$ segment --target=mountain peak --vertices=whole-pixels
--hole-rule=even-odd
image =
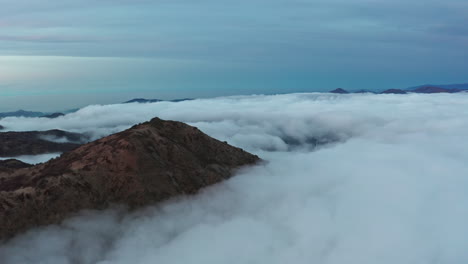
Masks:
[[[350,93],[349,92],[341,88],[336,88],[338,89],[335,89],[329,92],[331,93],[346,94]]]
[[[132,208],[152,204],[180,195],[194,193],[205,187],[231,177],[236,169],[246,165],[256,164],[260,159],[256,156],[208,136],[196,128],[180,122],[162,120],[154,117],[151,121],[136,125],[124,131],[81,146],[76,149],[46,163],[29,168],[19,169],[11,173],[0,173],[0,218],[5,220],[0,223],[0,238],[10,236],[35,226],[56,223],[73,213],[83,209],[99,209],[106,208],[111,204],[124,204]]]
[[[171,102],[180,102],[194,100],[194,99],[189,98],[185,98],[169,100],[153,99],[137,98],[135,98],[125,102],[123,103],[147,103],[164,102],[164,101]]]
[[[462,91],[464,90],[468,90],[468,83],[461,83],[457,84],[427,84],[411,87],[410,87],[404,90],[414,91],[420,88],[431,87],[435,87],[450,90],[448,91],[453,90],[452,92]]]
[[[407,92],[403,90],[399,89],[388,89],[383,91],[382,90],[381,94],[406,94]]]
[[[164,100],[156,99],[151,99],[139,98],[136,98],[132,99],[128,101],[124,102],[125,103],[147,103],[160,102]]]

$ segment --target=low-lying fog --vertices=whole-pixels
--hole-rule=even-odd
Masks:
[[[301,94],[234,97],[189,101],[177,103],[129,104],[90,106],[68,115],[54,119],[24,118],[4,118],[0,123],[11,130],[43,130],[56,128],[74,132],[89,132],[96,138],[125,129],[134,124],[157,117],[187,122],[214,137],[253,152],[269,162],[243,171],[230,180],[207,189],[198,195],[179,199],[131,213],[120,207],[102,212],[85,212],[58,225],[32,230],[0,246],[0,263],[104,264],[117,263],[217,263],[266,263],[389,264],[468,263],[468,93],[459,94],[359,95]]]

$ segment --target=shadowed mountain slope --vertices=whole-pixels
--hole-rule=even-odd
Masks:
[[[81,134],[68,132],[60,130],[49,130],[47,131],[38,131],[16,132],[0,132],[0,157],[12,157],[24,155],[34,155],[47,153],[64,152],[74,149],[89,139],[87,137]]]
[[[6,160],[0,160],[0,173],[10,173],[18,169],[31,167],[34,166],[15,159],[8,159]]]

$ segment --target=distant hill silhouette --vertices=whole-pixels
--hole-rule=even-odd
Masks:
[[[332,93],[343,94],[348,94],[349,92],[341,88],[336,88],[338,89],[335,89],[331,91],[328,92]]]
[[[450,91],[455,92],[464,90],[468,90],[468,83],[464,83],[460,84],[442,84],[438,85],[430,84],[421,85],[407,88],[404,90],[413,91],[414,91],[421,88],[429,87],[433,87],[446,89]]]
[[[10,173],[18,169],[32,167],[33,165],[25,163],[21,161],[14,159],[9,159],[5,160],[0,160],[0,173]]]
[[[41,117],[49,118],[51,119],[56,118],[62,116],[66,115],[65,114],[57,112],[58,113],[54,113],[42,116]]]
[[[414,87],[407,91],[410,91],[408,92],[421,93],[455,93],[463,91],[465,91],[465,89],[463,89],[463,86],[458,86],[459,88],[453,88],[457,86],[452,85],[445,86],[445,87],[430,85],[423,85],[425,86],[421,86],[414,88]],[[448,87],[453,87],[451,88]]]
[[[171,102],[177,102],[190,101],[195,99],[192,98],[181,98],[183,99],[178,99],[168,100]]]
[[[167,101],[168,102],[179,102],[191,100],[194,100],[190,98],[186,98],[170,100],[152,99],[139,98],[135,98],[125,102],[123,103],[151,103]]]
[[[375,94],[377,92],[369,90],[361,89],[362,90],[352,91],[352,93],[371,93]]]
[[[41,112],[28,111],[24,110],[17,110],[19,111],[10,112],[6,112],[0,113],[0,118],[9,117],[40,117],[45,115],[45,113]]]
[[[82,134],[73,133],[55,129],[56,130],[40,131],[14,132],[0,132],[0,157],[12,157],[24,155],[35,155],[49,153],[62,152],[69,151],[88,141],[88,137]]]
[[[149,103],[160,102],[164,100],[156,99],[149,99],[139,98],[136,98],[132,99],[128,101],[124,102],[125,103]]]
[[[56,118],[60,116],[63,116],[64,114],[59,112],[53,113],[48,113],[32,111],[20,110],[16,111],[10,112],[4,112],[0,113],[0,118],[11,117],[39,117],[52,118]]]
[[[403,90],[399,89],[387,89],[389,90],[382,91],[381,94],[406,94],[407,92]]]
[[[422,86],[424,87],[420,87],[413,90],[411,90],[411,92],[420,93],[446,93],[457,92],[461,90],[455,90],[451,89],[451,90],[439,87],[433,86]]]

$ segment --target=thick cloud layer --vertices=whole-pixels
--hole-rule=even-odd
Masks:
[[[52,120],[26,119],[3,119],[2,124],[10,129],[57,128],[82,132],[93,132],[95,137],[114,132],[155,116],[189,122],[211,135],[259,154],[267,163],[241,172],[230,180],[207,189],[195,196],[185,197],[130,213],[123,208],[110,209],[104,212],[84,212],[60,225],[32,230],[0,246],[0,263],[268,263],[467,263],[468,223],[468,143],[465,138],[468,133],[468,94],[434,95],[361,95],[291,94],[289,95],[236,97],[168,103],[91,106],[69,115]],[[310,146],[310,138],[332,138],[333,143],[318,149]]]
[[[232,97],[187,101],[177,103],[165,102],[142,104],[122,104],[89,106],[78,111],[55,119],[39,118],[3,118],[0,122],[7,130],[17,131],[58,129],[88,134],[94,139],[123,130],[137,123],[146,121],[156,116],[161,118],[186,122],[196,126],[212,136],[250,150],[288,150],[291,146],[310,143],[314,138],[322,142],[335,141],[343,141],[353,137],[391,138],[397,135],[421,131],[450,134],[454,131],[447,131],[446,126],[452,127],[457,131],[465,129],[467,125],[464,120],[468,111],[465,106],[468,94],[447,95],[443,94],[424,95],[418,94],[402,95],[376,95],[368,94],[340,95],[317,93],[293,94],[266,96],[262,95],[254,96]]]

